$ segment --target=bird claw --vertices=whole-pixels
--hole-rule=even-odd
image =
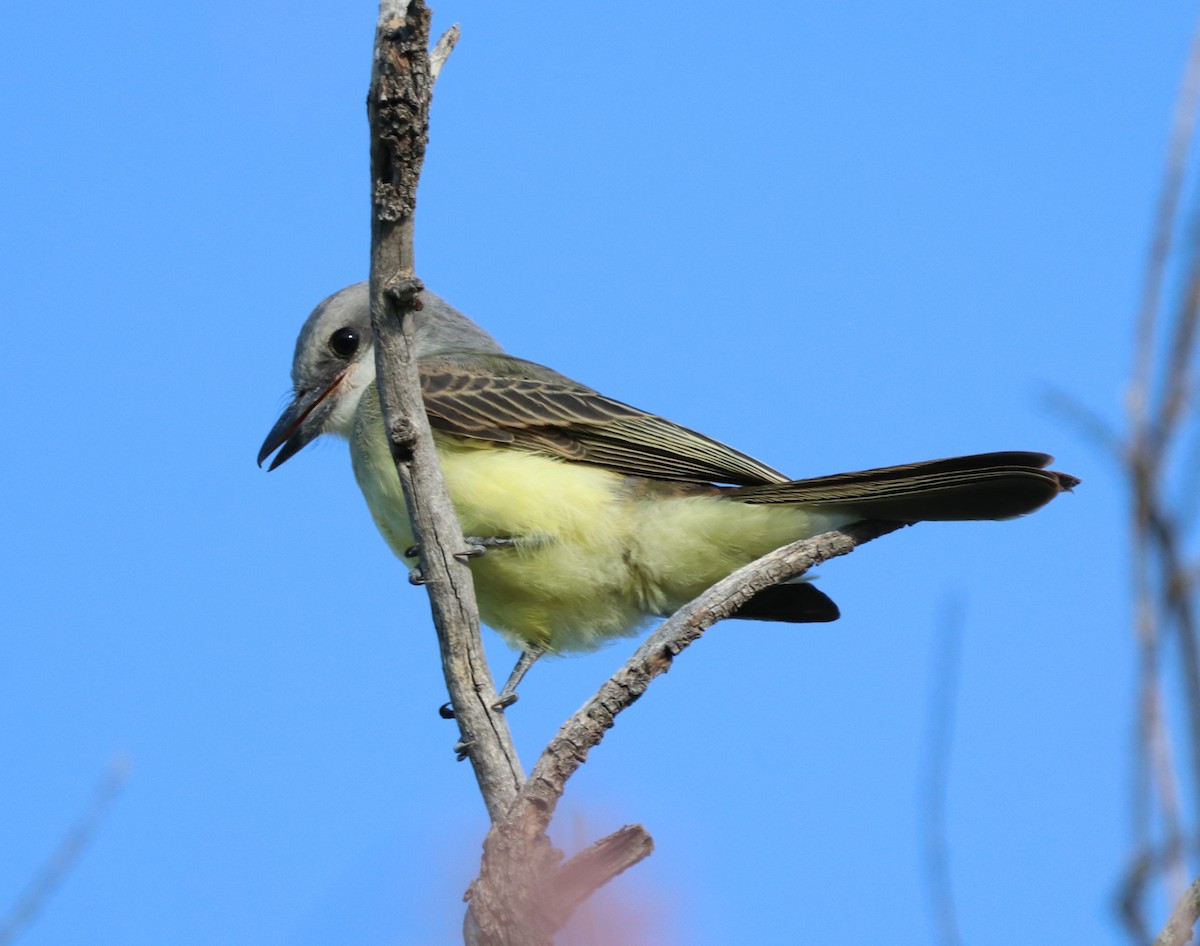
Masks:
[[[496,702],[492,704],[492,709],[497,712],[502,712],[518,701],[519,697],[518,693],[514,691],[506,694],[502,692]]]
[[[486,553],[487,548],[476,540],[472,539],[468,539],[468,545],[466,549],[454,554],[455,559],[464,564],[468,563],[471,559],[479,557]]]
[[[441,718],[449,720],[455,718],[455,712],[451,702],[447,702],[439,706],[438,713]]]
[[[508,548],[515,548],[520,544],[524,544],[528,541],[525,537],[503,536],[464,536],[464,541],[468,547],[464,552],[457,553],[455,557],[464,562],[481,556],[491,549]]]
[[[515,667],[499,693],[497,701],[492,704],[492,709],[497,712],[502,712],[520,699],[517,689],[526,673],[540,657],[545,652],[543,648],[533,645],[526,645],[519,658]]]
[[[453,748],[456,756],[456,761],[464,761],[468,756],[469,751],[473,743],[460,740]]]

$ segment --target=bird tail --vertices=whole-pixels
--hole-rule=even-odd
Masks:
[[[1053,457],[1032,452],[998,452],[929,461],[795,481],[735,488],[728,493],[729,498],[752,504],[799,504],[815,506],[835,512],[848,512],[860,518],[902,522],[1007,519],[1030,513],[1081,482],[1074,476],[1045,469]]]

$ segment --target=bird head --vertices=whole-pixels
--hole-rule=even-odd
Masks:
[[[376,378],[368,283],[363,282],[346,287],[322,301],[305,320],[296,344],[292,368],[293,398],[265,439],[258,456],[259,466],[278,449],[268,469],[273,470],[324,432],[349,437],[360,399]],[[454,349],[499,352],[503,350],[487,332],[432,293],[421,293],[422,308],[414,312],[414,356],[418,358]]]

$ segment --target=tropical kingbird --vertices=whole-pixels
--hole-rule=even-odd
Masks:
[[[470,562],[482,620],[527,653],[589,651],[611,637],[635,633],[653,618],[668,615],[732,571],[777,547],[859,521],[985,520],[1010,518],[1034,511],[1079,480],[1044,468],[1052,458],[1031,452],[993,452],[797,481],[713,439],[608,397],[543,366],[508,355],[487,332],[432,293],[424,292],[415,320],[414,356],[442,470],[465,535],[489,547]],[[328,296],[309,316],[298,337],[292,370],[295,397],[263,442],[258,463],[279,450],[269,468],[274,469],[323,432],[349,439],[354,473],[379,530],[398,557],[415,566],[414,535],[381,417],[366,282]],[[835,620],[839,613],[833,601],[805,580],[769,588],[748,600],[735,617],[797,623]]]

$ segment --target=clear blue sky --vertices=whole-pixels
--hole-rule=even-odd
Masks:
[[[620,722],[571,786],[560,824],[565,844],[640,820],[659,848],[612,891],[646,944],[930,943],[919,830],[933,644],[948,607],[965,616],[946,826],[961,927],[970,946],[1076,942],[1120,944],[1109,901],[1128,854],[1133,665],[1122,488],[1104,456],[1045,403],[1055,388],[1118,420],[1140,275],[1171,110],[1194,15],[1193,4],[1015,0],[1004,4],[831,2],[605,4],[441,2],[435,25],[461,22],[464,36],[439,85],[417,231],[421,275],[517,353],[731,443],[798,477],[997,448],[1052,451],[1085,485],[1036,516],[1012,523],[918,526],[821,568],[821,586],[841,603],[843,620],[819,627],[718,626]],[[375,8],[370,4],[224,0],[184,7],[128,0],[104,8],[68,2],[10,5],[0,37],[3,392],[5,629],[0,657],[0,905],[12,902],[86,800],[110,756],[129,753],[133,776],[76,867],[22,941],[30,946],[76,943],[412,946],[454,942],[486,819],[468,767],[454,762],[428,609],[372,527],[340,443],[310,449],[268,476],[253,458],[284,399],[295,330],[320,297],[366,275],[368,241],[366,92]],[[633,646],[622,641],[595,655],[536,667],[511,718],[526,762]],[[507,671],[510,655],[489,633],[489,647]]]

